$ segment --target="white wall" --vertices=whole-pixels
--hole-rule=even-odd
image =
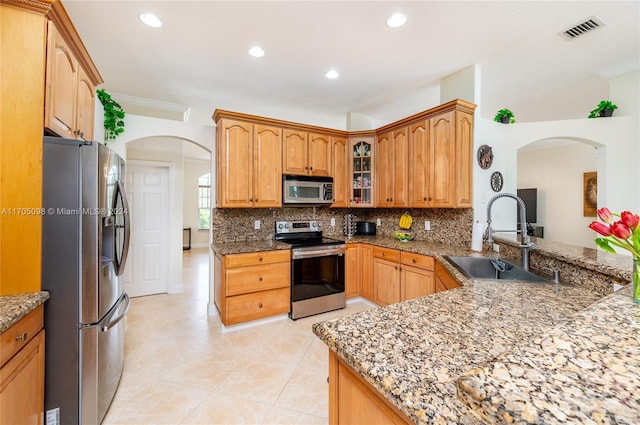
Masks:
[[[595,233],[587,226],[596,218],[583,216],[583,173],[595,171],[597,167],[597,150],[592,146],[582,143],[573,143],[565,146],[538,149],[529,151],[518,151],[518,167],[517,188],[537,188],[538,197],[537,208],[537,225],[544,227],[544,239],[574,245],[595,248]]]
[[[184,176],[183,199],[183,227],[191,227],[191,246],[194,248],[209,246],[209,230],[199,230],[199,210],[198,206],[199,194],[199,177],[211,171],[210,161],[189,159],[185,159]]]

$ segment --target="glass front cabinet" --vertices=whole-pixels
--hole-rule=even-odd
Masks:
[[[364,137],[352,137],[349,139],[350,143],[350,179],[349,183],[351,190],[350,189],[349,207],[374,207],[373,195],[375,182],[373,173],[374,165],[374,155],[373,151],[374,145],[374,136],[366,136]]]

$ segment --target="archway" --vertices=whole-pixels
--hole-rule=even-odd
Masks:
[[[585,180],[593,177],[592,173],[597,173],[598,182],[606,180],[607,174],[605,157],[606,153],[605,145],[594,140],[577,137],[550,137],[533,141],[519,148],[517,154],[517,189],[537,188],[537,219],[538,235],[542,234],[545,240],[586,247],[595,248],[593,231],[588,228],[588,224],[595,219],[595,207],[601,203],[593,204],[589,195],[593,186],[589,185],[590,191],[585,195]]]
[[[161,192],[153,192],[154,188],[145,187],[161,181],[162,169],[168,170],[167,201],[162,208],[167,208],[139,221],[145,220],[149,223],[157,223],[166,215],[166,226],[164,236],[159,237],[157,242],[165,243],[164,251],[157,247],[158,254],[166,251],[166,265],[153,263],[155,251],[148,249],[145,257],[150,261],[145,264],[142,245],[142,233],[133,232],[131,244],[131,258],[134,270],[129,272],[128,278],[134,283],[134,279],[142,273],[135,274],[135,267],[142,268],[147,267],[146,276],[152,276],[164,272],[162,279],[166,281],[165,290],[155,292],[178,293],[184,290],[183,274],[184,228],[194,227],[193,222],[197,223],[198,203],[198,178],[201,174],[212,171],[211,161],[212,155],[208,149],[192,140],[177,136],[146,136],[126,142],[127,163],[130,169],[140,173],[149,172],[149,182],[145,182],[142,176],[128,175],[128,181],[136,191],[140,186],[151,192],[146,197],[150,199],[162,199]],[[196,228],[192,230],[193,234],[191,246],[209,246],[210,230],[206,229],[200,230]],[[138,203],[138,211],[143,210],[143,206],[135,198],[133,193],[132,211]]]

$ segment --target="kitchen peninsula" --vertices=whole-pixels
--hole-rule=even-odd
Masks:
[[[459,288],[314,325],[313,331],[330,349],[330,423],[356,423],[368,417],[391,423],[482,423],[479,417],[490,423],[638,423],[640,419],[640,342],[637,337],[640,327],[640,307],[632,304],[629,287],[605,297],[580,285],[561,285],[469,280],[439,256],[439,260],[463,286]],[[590,252],[595,263],[600,258],[608,269],[614,270],[615,259]]]

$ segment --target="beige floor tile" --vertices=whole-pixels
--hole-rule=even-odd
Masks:
[[[349,304],[346,309],[292,321],[287,318],[223,333],[219,317],[207,317],[208,289],[208,249],[193,249],[184,252],[184,292],[180,294],[165,294],[134,298],[127,319],[125,365],[121,382],[104,424],[262,424],[326,424],[328,413],[328,349],[311,331],[312,324],[370,308],[366,303]]]
[[[277,407],[273,407],[270,411],[266,419],[264,420],[263,425],[277,425],[281,424],[296,425],[328,425],[328,419],[323,417],[309,415],[291,410]]]
[[[270,409],[269,405],[257,403],[238,397],[223,394],[211,393],[179,423],[186,425],[195,425],[204,424],[211,425],[256,424],[260,424],[267,416]]]

